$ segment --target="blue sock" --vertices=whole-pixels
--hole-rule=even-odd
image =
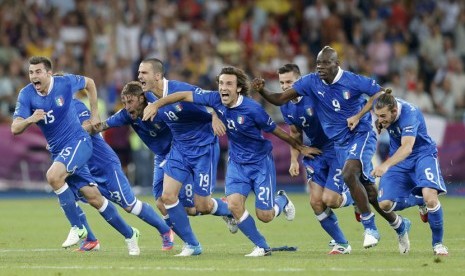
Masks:
[[[238,222],[238,227],[246,236],[250,240],[257,246],[261,248],[268,249],[269,249],[269,247],[263,235],[259,232],[257,228],[254,220],[249,214],[246,210],[239,223]]]
[[[443,239],[443,210],[440,203],[438,203],[438,205],[432,209],[428,208],[428,220],[432,233],[432,244],[433,246],[438,243],[442,243]]]
[[[81,229],[83,225],[82,225],[78,212],[76,208],[76,201],[74,193],[71,190],[66,183],[61,187],[61,188],[55,191],[54,191],[58,197],[60,205],[66,216],[68,220],[72,226],[76,226]]]
[[[144,203],[138,200],[137,201],[133,208],[130,212],[136,215],[141,219],[158,230],[160,234],[164,234],[170,231],[170,228],[165,222],[162,218],[160,218],[153,208],[148,204],[144,202]]]
[[[348,242],[342,231],[339,226],[337,218],[335,214],[331,209],[327,208],[324,212],[316,216],[322,227],[329,235],[332,238],[339,244],[348,244]]]
[[[86,218],[86,216],[84,212],[79,205],[76,204],[76,208],[80,218],[81,223],[86,227],[88,233],[87,236],[86,240],[91,241],[96,241],[97,239],[94,234]]]
[[[133,230],[132,229],[123,219],[119,214],[116,209],[115,206],[106,199],[104,199],[105,201],[102,207],[98,210],[103,218],[120,233],[127,239],[131,238],[133,234]]]
[[[414,206],[418,206],[425,205],[424,199],[422,197],[418,197],[413,195],[409,195],[411,196],[407,199],[409,206],[409,207]]]
[[[212,211],[212,215],[219,216],[227,216],[231,217],[232,215],[229,209],[228,208],[228,204],[220,199],[218,198],[212,198],[213,201],[217,203],[214,203],[214,208]],[[216,211],[215,209],[216,206]]]
[[[419,198],[412,195],[408,198],[398,199],[396,199],[395,204],[396,204],[393,210],[394,211],[400,211],[408,208],[413,206],[422,205],[424,204],[424,202],[423,198]]]
[[[182,204],[179,204],[179,199],[175,204],[171,205],[164,205],[167,211],[173,226],[175,233],[187,244],[195,246],[200,245],[195,235],[192,230],[187,214]]]
[[[370,212],[372,213],[362,213],[361,216],[361,221],[364,227],[364,229],[370,229],[377,230],[377,228],[375,224],[375,217],[374,213]]]
[[[174,228],[170,218],[168,214],[165,216],[163,216],[163,218],[165,222],[171,229],[171,231],[172,229],[179,238],[180,236],[175,228]]]
[[[282,212],[284,208],[288,202],[287,198],[286,197],[282,195],[278,195],[277,197],[276,195],[274,202],[275,200],[275,206],[278,206],[278,212],[279,213],[275,214],[275,217],[279,216]]]

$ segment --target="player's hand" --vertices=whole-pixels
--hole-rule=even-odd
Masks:
[[[294,177],[299,175],[300,171],[299,162],[296,160],[292,160],[290,166],[289,171],[290,175]]]
[[[372,176],[377,177],[381,177],[386,173],[389,168],[389,166],[383,163],[384,164],[378,165],[380,166],[375,167],[371,173]]]
[[[262,78],[256,78],[252,80],[251,84],[252,90],[261,94],[263,91],[265,84],[265,80]]]
[[[296,149],[299,150],[301,154],[312,159],[316,158],[315,157],[315,155],[319,155],[323,152],[319,149],[314,147],[302,146],[298,146],[300,147]]]
[[[347,119],[347,125],[351,131],[355,129],[355,127],[358,125],[360,118],[356,115],[353,116]]]
[[[143,117],[142,120],[145,121],[149,120],[153,120],[154,118],[157,114],[158,110],[158,106],[154,103],[149,103],[145,108],[143,113]]]
[[[226,127],[222,121],[216,116],[212,116],[212,125],[213,131],[216,136],[222,136],[226,134]]]
[[[42,109],[36,109],[32,115],[28,118],[28,121],[32,123],[36,123],[40,121],[40,120],[44,120],[45,116],[46,116],[46,112]]]
[[[92,129],[93,128],[97,126],[97,125],[101,123],[101,122],[100,118],[98,114],[91,114],[91,116],[89,120],[88,121]]]

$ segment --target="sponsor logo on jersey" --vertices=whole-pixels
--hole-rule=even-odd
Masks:
[[[317,93],[323,97],[324,97],[325,92],[317,91]]]

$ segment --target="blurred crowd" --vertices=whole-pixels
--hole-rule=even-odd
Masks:
[[[465,1],[455,0],[186,0],[0,0],[0,121],[10,121],[19,89],[28,83],[27,61],[30,56],[41,55],[51,57],[54,63],[54,70],[89,76],[96,81],[103,111],[102,119],[120,108],[119,94],[125,83],[136,78],[139,63],[143,58],[156,57],[164,61],[168,67],[167,78],[185,81],[210,90],[216,87],[215,77],[223,65],[232,65],[242,68],[252,77],[261,76],[267,80],[267,86],[276,91],[280,91],[276,70],[283,64],[292,62],[299,65],[303,74],[314,72],[316,55],[324,45],[331,45],[339,54],[342,68],[375,78],[383,87],[392,87],[396,95],[417,105],[426,113],[437,114],[451,120],[462,120],[465,108]],[[277,122],[282,121],[279,110],[257,97]],[[134,141],[134,147],[140,146]]]

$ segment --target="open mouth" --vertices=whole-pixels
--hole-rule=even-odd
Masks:
[[[228,93],[221,93],[221,96],[222,100],[226,100],[230,98],[228,97],[230,97]]]
[[[40,88],[41,84],[41,82],[39,81],[34,81],[32,82],[35,89],[38,90]]]

